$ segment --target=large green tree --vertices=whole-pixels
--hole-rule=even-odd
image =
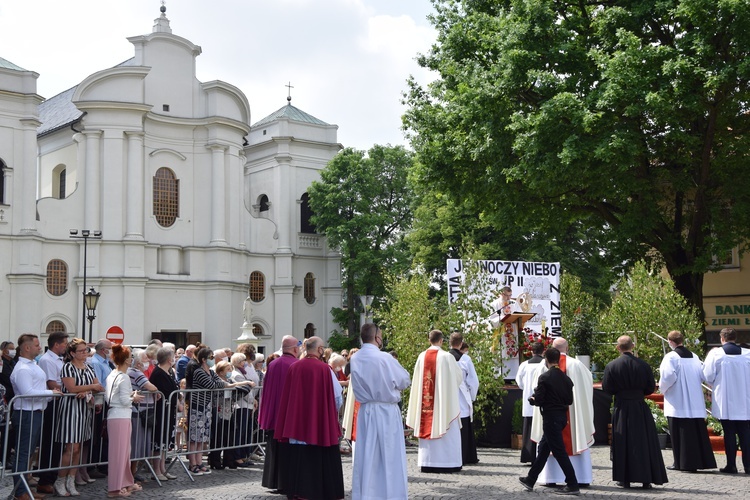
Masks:
[[[436,80],[424,87],[410,80],[404,124],[422,165],[421,176],[436,190],[455,201],[482,208],[483,222],[496,225],[513,224],[522,232],[550,233],[581,223],[613,261],[628,263],[640,258],[650,258],[665,266],[680,293],[695,305],[701,305],[703,274],[716,266],[715,258],[750,239],[750,177],[747,173],[750,83],[750,3],[745,0],[433,0],[436,11],[431,18],[439,37],[430,52],[419,57],[419,64],[436,72]]]
[[[374,295],[381,298],[385,295],[384,269],[396,271],[410,268],[410,259],[402,236],[412,220],[411,201],[408,174],[414,160],[414,154],[401,146],[386,146],[376,145],[366,152],[350,148],[340,151],[329,163],[321,173],[321,180],[313,183],[308,191],[310,198],[310,205],[314,213],[312,220],[318,231],[326,236],[330,246],[339,248],[341,253],[342,277],[347,295],[346,322],[349,333],[356,333],[357,311],[356,295]]]

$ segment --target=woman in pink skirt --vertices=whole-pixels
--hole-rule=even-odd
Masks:
[[[127,346],[113,345],[111,358],[116,367],[107,378],[106,385],[106,395],[109,406],[107,421],[107,429],[109,441],[108,494],[109,498],[130,496],[131,492],[141,490],[141,486],[135,482],[130,469],[131,404],[140,402],[144,397],[132,389],[130,378],[127,374],[127,370],[130,364],[131,352]]]

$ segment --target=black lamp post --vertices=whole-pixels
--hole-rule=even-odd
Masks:
[[[88,342],[92,344],[92,329],[93,321],[96,317],[95,313],[98,302],[101,293],[95,291],[95,290],[92,286],[89,291],[84,294],[84,301],[85,307],[88,311],[89,331]]]
[[[84,239],[84,254],[83,277],[83,281],[82,292],[84,296],[84,302],[82,310],[82,321],[81,326],[82,334],[85,334],[85,327],[87,306],[86,299],[87,295],[86,291],[87,281],[87,242],[89,238],[96,239],[102,239],[102,232],[99,230],[91,231],[87,229],[80,230],[80,236],[79,234],[79,230],[71,229],[70,231],[70,238],[77,239]],[[96,306],[96,301],[98,301],[99,293],[96,294],[97,299],[94,303],[94,310]],[[91,343],[91,332],[89,338],[89,343]],[[92,317],[89,321],[93,321]]]

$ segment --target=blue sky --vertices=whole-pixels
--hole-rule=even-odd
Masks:
[[[426,18],[433,8],[428,0],[172,0],[165,3],[173,32],[202,47],[203,53],[197,58],[197,76],[202,81],[223,80],[240,88],[249,98],[253,123],[286,104],[287,81],[292,83],[292,104],[324,121],[339,125],[338,140],[345,146],[367,149],[374,144],[404,144],[400,118],[403,111],[400,100],[410,73],[425,84],[432,77],[413,60],[419,52],[427,52],[436,35]],[[0,56],[24,68],[39,73],[38,94],[48,98],[75,85],[92,73],[112,66],[132,57],[133,49],[126,37],[150,33],[161,3],[157,0],[7,0],[0,2]]]

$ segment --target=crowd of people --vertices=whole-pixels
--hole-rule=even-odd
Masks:
[[[478,461],[472,421],[479,380],[461,332],[449,336],[450,350],[443,349],[444,337],[439,329],[429,332],[429,347],[419,355],[411,378],[394,353],[384,352],[381,329],[371,323],[361,326],[361,349],[333,353],[318,336],[303,341],[285,335],[279,350],[266,358],[248,343],[234,351],[197,344],[181,349],[155,340],[145,349],[135,349],[101,340],[92,346],[62,333],[49,334],[46,354],[35,334],[20,335],[17,344],[3,342],[0,393],[17,395],[10,413],[14,498],[39,498],[46,494],[77,497],[79,488],[106,476],[108,497],[127,497],[142,489],[141,461],[159,482],[177,478],[167,470],[168,451],[176,450],[186,457],[190,474],[197,477],[218,469],[247,467],[263,458],[262,486],[291,498],[338,499],[345,495],[341,453],[353,452],[352,499],[408,498],[405,440],[407,426],[418,440],[418,465],[423,473],[456,473]],[[722,346],[710,351],[704,362],[685,347],[679,330],[667,334],[671,351],[662,360],[659,386],[672,438],[673,464],[665,468],[652,415],[644,399],[657,389],[652,367],[635,356],[632,338],[620,336],[616,347],[621,355],[605,367],[601,389],[614,397],[612,416],[612,479],[625,489],[638,482],[645,490],[668,482],[667,469],[692,472],[718,467],[707,436],[703,383],[712,385],[712,412],[724,427],[727,464],[720,472],[737,474],[737,442],[743,451],[750,448],[750,355],[736,344],[736,332],[729,328],[721,331]],[[556,493],[576,496],[593,481],[590,448],[594,441],[593,412],[593,377],[587,366],[569,354],[567,340],[557,337],[547,349],[541,342],[531,346],[533,356],[519,365],[517,383],[523,391],[524,444],[520,461],[530,464],[529,473],[518,480],[530,492],[538,482],[550,486],[565,483]],[[28,475],[32,455],[38,446],[37,479]],[[408,408],[403,408],[402,391],[411,386]],[[742,454],[745,473],[750,473],[750,454]],[[264,458],[255,453],[254,444],[264,443]]]
[[[154,339],[145,349],[132,349],[103,339],[92,345],[61,332],[49,334],[44,355],[38,336],[28,333],[20,336],[17,345],[10,341],[2,342],[1,413],[3,419],[10,413],[9,439],[4,460],[15,471],[12,497],[28,500],[50,494],[63,497],[79,495],[79,488],[106,477],[109,497],[126,497],[142,489],[141,482],[151,476],[160,482],[177,479],[167,468],[167,455],[170,450],[181,451],[187,456],[191,476],[207,474],[213,469],[247,467],[263,458],[248,443],[260,441],[256,417],[262,377],[263,356],[250,344],[240,345],[235,353],[228,349],[211,350],[207,345],[190,345],[183,349]],[[204,451],[208,451],[208,467],[203,465]],[[5,404],[20,395],[10,409]],[[178,415],[185,417],[178,426]]]

